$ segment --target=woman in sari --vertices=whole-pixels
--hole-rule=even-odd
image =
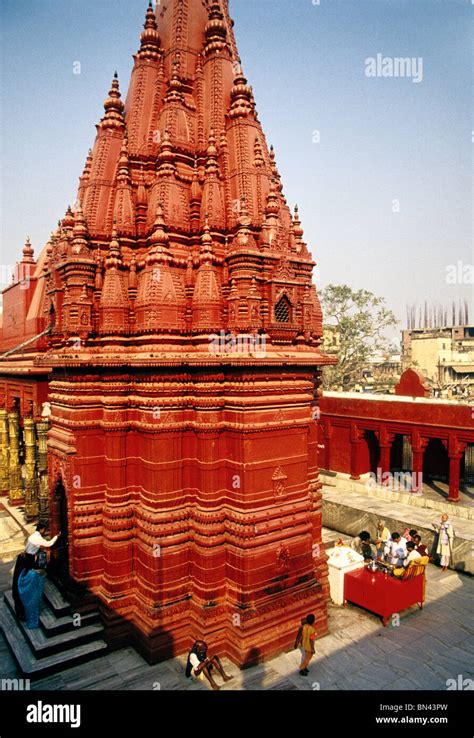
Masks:
[[[21,573],[25,568],[27,558],[26,554],[23,552],[18,555],[15,566],[14,571],[12,585],[12,594],[14,602],[16,615],[19,620],[24,621],[25,619],[25,614],[24,607],[19,594],[18,587],[18,580]]]
[[[33,568],[33,562],[27,560],[25,568],[20,574],[18,580],[18,592],[24,607],[26,623],[26,628],[33,629],[39,627],[39,614],[40,604],[44,588],[44,577]]]

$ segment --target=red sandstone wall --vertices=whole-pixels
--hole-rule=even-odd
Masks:
[[[3,293],[3,338],[1,348],[3,352],[21,343],[29,337],[26,331],[26,317],[36,285],[36,279],[31,279],[28,281],[20,282],[9,287]]]
[[[107,606],[111,637],[116,643],[131,625],[143,633],[137,636],[145,654],[151,661],[169,654],[171,633],[174,653],[183,652],[197,636],[205,637],[239,663],[249,663],[256,648],[262,658],[291,647],[296,624],[311,610],[317,614],[319,636],[327,631],[325,600],[327,594],[326,559],[321,542],[321,499],[315,462],[317,433],[310,411],[315,396],[314,374],[298,369],[289,374],[265,368],[265,378],[246,370],[228,370],[223,375],[164,373],[134,378],[131,390],[129,376],[82,376],[70,372],[65,380],[59,375],[51,384],[53,419],[50,435],[50,472],[52,484],[61,474],[68,494],[71,575],[89,584]],[[288,393],[281,397],[274,390],[284,381]],[[54,495],[51,500],[53,523],[57,525]],[[153,416],[159,406],[159,419]]]

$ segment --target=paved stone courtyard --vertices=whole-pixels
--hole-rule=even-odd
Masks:
[[[427,571],[426,604],[421,612],[416,606],[401,614],[399,625],[395,621],[384,629],[379,618],[354,606],[339,607],[329,604],[329,635],[317,641],[316,653],[307,678],[298,674],[299,652],[294,651],[280,656],[264,664],[242,671],[224,659],[226,670],[235,677],[223,690],[345,690],[349,689],[390,690],[446,690],[449,679],[474,679],[474,627],[472,614],[474,610],[474,580],[469,576],[452,571],[444,572],[430,564]],[[80,689],[93,690],[194,690],[211,689],[205,680],[197,683],[186,679],[184,673],[185,657],[179,657],[151,667],[131,648],[125,648],[88,663],[68,669],[59,674],[32,683],[31,689],[62,690]],[[20,676],[4,639],[0,634],[0,669],[2,679]],[[0,587],[2,591],[9,588],[14,561],[9,551],[0,562]],[[6,537],[6,524],[11,533],[10,521],[0,516],[0,538]],[[324,530],[324,541],[329,544],[341,535],[334,531]]]

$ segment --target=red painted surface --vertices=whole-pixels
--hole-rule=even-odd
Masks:
[[[3,291],[3,307],[1,337],[1,350],[4,352],[31,338],[41,332],[46,326],[46,321],[44,316],[38,309],[37,301],[43,290],[42,280],[37,279],[41,274],[42,264],[34,261],[31,245],[28,240],[23,250],[23,257],[20,263],[16,266],[14,274],[14,283]],[[45,341],[33,343],[32,348],[46,347]]]
[[[422,605],[425,598],[424,594],[425,580],[424,574],[407,580],[398,579],[378,570],[374,572],[364,568],[352,572],[346,573],[344,579],[344,599],[362,607],[381,616],[385,626],[387,623],[387,619],[392,615],[403,611],[416,604]]]
[[[217,650],[244,665],[291,647],[301,616],[314,611],[319,635],[326,633],[327,567],[321,540],[321,494],[316,463],[317,429],[313,411],[319,397],[320,366],[331,361],[321,353],[322,315],[312,276],[313,266],[297,211],[292,215],[284,198],[274,152],[269,149],[258,118],[252,91],[241,69],[226,1],[172,0],[154,10],[149,6],[125,106],[115,78],[81,179],[75,213],[69,210],[41,255],[44,278],[32,296],[37,321],[45,317],[52,330],[44,353],[31,350],[31,363],[52,370],[49,387],[52,409],[49,449],[53,530],[68,527],[70,574],[88,585],[103,601],[110,642],[117,644],[132,635],[150,661],[185,651],[197,637],[203,637]],[[241,335],[250,335],[251,347],[234,344]],[[60,497],[58,481],[64,485],[66,500]]]
[[[426,381],[424,376],[417,369],[411,368],[407,368],[402,374],[399,382],[394,389],[395,395],[401,396],[422,397],[426,398],[430,396],[431,392],[430,386]]]
[[[331,395],[327,393],[320,400],[321,417],[319,425],[319,465],[331,470],[347,474],[356,480],[366,473],[389,472],[402,468],[401,445],[403,435],[408,438],[412,448],[413,462],[412,471],[430,476],[445,476],[449,478],[450,488],[449,500],[456,503],[459,499],[460,468],[464,453],[468,445],[474,443],[474,418],[471,406],[436,400],[414,400],[408,397],[393,399],[387,397],[347,394]]]
[[[18,405],[21,418],[32,414],[35,418],[41,416],[42,407],[44,402],[48,400],[49,387],[47,379],[43,372],[35,374],[29,378],[24,376],[22,377],[17,374],[4,376],[0,376],[0,406],[10,410]],[[18,367],[14,370],[18,373]]]

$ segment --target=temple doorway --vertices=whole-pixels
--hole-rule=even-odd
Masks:
[[[53,549],[52,555],[50,561],[50,570],[53,575],[65,584],[69,581],[69,538],[68,515],[68,507],[67,496],[65,488],[61,478],[56,483],[53,494],[54,505],[56,510],[56,517],[61,535]]]

